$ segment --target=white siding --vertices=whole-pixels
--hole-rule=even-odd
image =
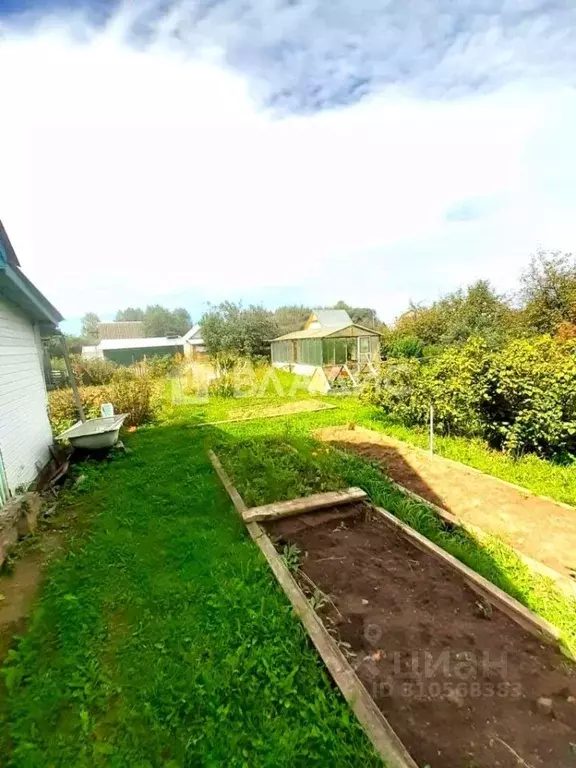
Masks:
[[[31,320],[16,307],[0,298],[0,448],[9,487],[13,493],[19,485],[27,484],[34,480],[38,472],[50,458],[49,447],[53,441],[47,413],[47,397],[42,364],[40,339]]]

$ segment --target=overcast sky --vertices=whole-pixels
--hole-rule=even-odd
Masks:
[[[0,14],[0,214],[26,273],[72,323],[89,309],[109,317],[117,308],[155,303],[186,306],[197,320],[207,301],[244,298],[244,302],[329,304],[340,299],[375,307],[387,321],[403,310],[409,300],[427,301],[479,277],[487,277],[502,291],[510,290],[537,245],[576,251],[576,5],[570,0],[330,0],[222,0],[54,5],[11,0]]]

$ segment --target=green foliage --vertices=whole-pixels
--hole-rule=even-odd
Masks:
[[[146,359],[146,367],[149,375],[153,378],[163,378],[174,372],[182,362],[183,359],[181,355],[165,355],[163,356],[153,356]]]
[[[576,453],[576,346],[574,342],[560,343],[546,336],[514,341],[502,351],[492,355],[486,374],[485,393],[480,405],[485,434],[493,445],[515,454],[527,451],[533,451],[541,455]]]
[[[71,361],[72,367],[77,383],[88,386],[106,384],[111,381],[118,367],[116,363],[105,358],[93,358],[85,359],[78,355],[71,355]]]
[[[430,403],[434,406],[435,427],[440,434],[483,435],[492,444],[516,455],[525,451],[533,451],[541,455],[576,453],[576,343],[571,341],[563,343],[546,336],[512,341],[500,351],[491,351],[482,339],[472,338],[462,347],[450,347],[426,363],[413,360],[388,360],[382,365],[379,377],[365,388],[363,396],[368,402],[379,405],[385,414],[409,426],[428,423]]]
[[[221,363],[226,360],[240,356],[254,357],[265,356],[269,355],[269,341],[278,335],[278,330],[273,313],[260,306],[251,305],[244,309],[241,304],[235,304],[231,302],[224,302],[219,305],[210,308],[203,316],[200,321],[202,337],[206,346],[208,354]]]
[[[100,321],[99,316],[93,312],[87,312],[82,319],[82,336],[91,343],[96,343],[98,338],[98,330],[97,326]]]
[[[100,418],[100,406],[104,403],[112,403],[116,413],[129,413],[125,426],[136,426],[152,421],[158,413],[161,406],[161,399],[158,394],[158,385],[148,376],[137,375],[133,370],[119,368],[110,382],[106,385],[94,386],[81,386],[79,390],[86,417],[90,419]],[[58,434],[76,423],[79,418],[74,402],[72,388],[64,388],[52,391],[48,395],[49,417],[54,433]]]
[[[211,381],[208,388],[210,396],[218,398],[235,398],[235,378],[232,370],[227,370],[219,376]]]
[[[555,334],[562,323],[576,324],[576,258],[571,254],[558,251],[547,251],[540,249],[532,258],[530,265],[522,276],[522,295],[525,305],[525,323],[530,332],[542,334]]]
[[[387,345],[386,352],[387,357],[394,358],[422,358],[424,355],[424,345],[421,340],[414,336],[402,336],[397,338],[392,338]]]
[[[79,416],[75,406],[71,388],[63,388],[48,392],[48,404],[50,421],[53,430],[56,435],[67,429],[79,420]],[[87,419],[98,418],[100,414],[100,405],[107,401],[104,395],[105,387],[80,387],[81,398]]]
[[[159,305],[149,305],[145,309],[129,307],[124,310],[118,310],[115,316],[115,321],[144,321],[145,337],[160,337],[172,335],[182,336],[189,330],[192,325],[190,314],[186,309],[182,308],[171,310]]]
[[[392,335],[398,338],[409,336],[419,339],[423,345],[438,345],[445,346],[464,343],[471,337],[482,337],[491,348],[499,347],[512,333],[516,320],[516,312],[511,307],[507,299],[496,294],[488,281],[481,280],[469,286],[466,290],[459,290],[443,297],[428,307],[412,305],[408,311],[398,319]]]
[[[116,322],[136,321],[143,321],[145,317],[144,309],[138,308],[129,307],[124,310],[119,310],[116,312],[115,319]]]
[[[189,313],[183,308],[176,309],[171,311],[159,305],[147,306],[144,314],[145,334],[149,337],[166,336],[174,334],[181,336],[185,334],[190,328],[192,324]]]
[[[107,389],[107,394],[117,413],[128,413],[129,415],[125,422],[126,426],[137,426],[152,421],[155,415],[153,382],[150,377],[140,376],[130,380],[120,381],[114,379]]]
[[[277,328],[277,335],[281,335],[303,329],[305,323],[312,311],[312,309],[303,305],[286,305],[277,308],[274,312],[274,317]]]

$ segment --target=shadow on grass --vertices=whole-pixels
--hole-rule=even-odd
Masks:
[[[330,446],[304,434],[292,434],[287,430],[274,433],[269,429],[263,434],[243,437],[240,431],[233,434],[214,431],[208,436],[249,507],[354,485],[362,487],[369,495],[373,505],[383,507],[526,606],[557,626],[563,633],[568,644],[573,647],[576,642],[576,601],[563,594],[551,579],[533,573],[512,548],[494,536],[479,539],[457,523],[448,522],[427,505],[414,500],[396,488],[389,480],[386,470],[371,457],[361,457],[336,447]],[[403,473],[402,483],[436,505],[446,508],[445,503],[394,448],[387,449],[387,460]]]

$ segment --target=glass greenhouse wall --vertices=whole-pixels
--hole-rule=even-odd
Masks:
[[[376,361],[379,357],[379,336],[358,336],[343,338],[305,338],[273,341],[271,346],[272,362],[281,365],[301,364],[315,366],[330,366],[347,364],[356,368],[369,361]]]

